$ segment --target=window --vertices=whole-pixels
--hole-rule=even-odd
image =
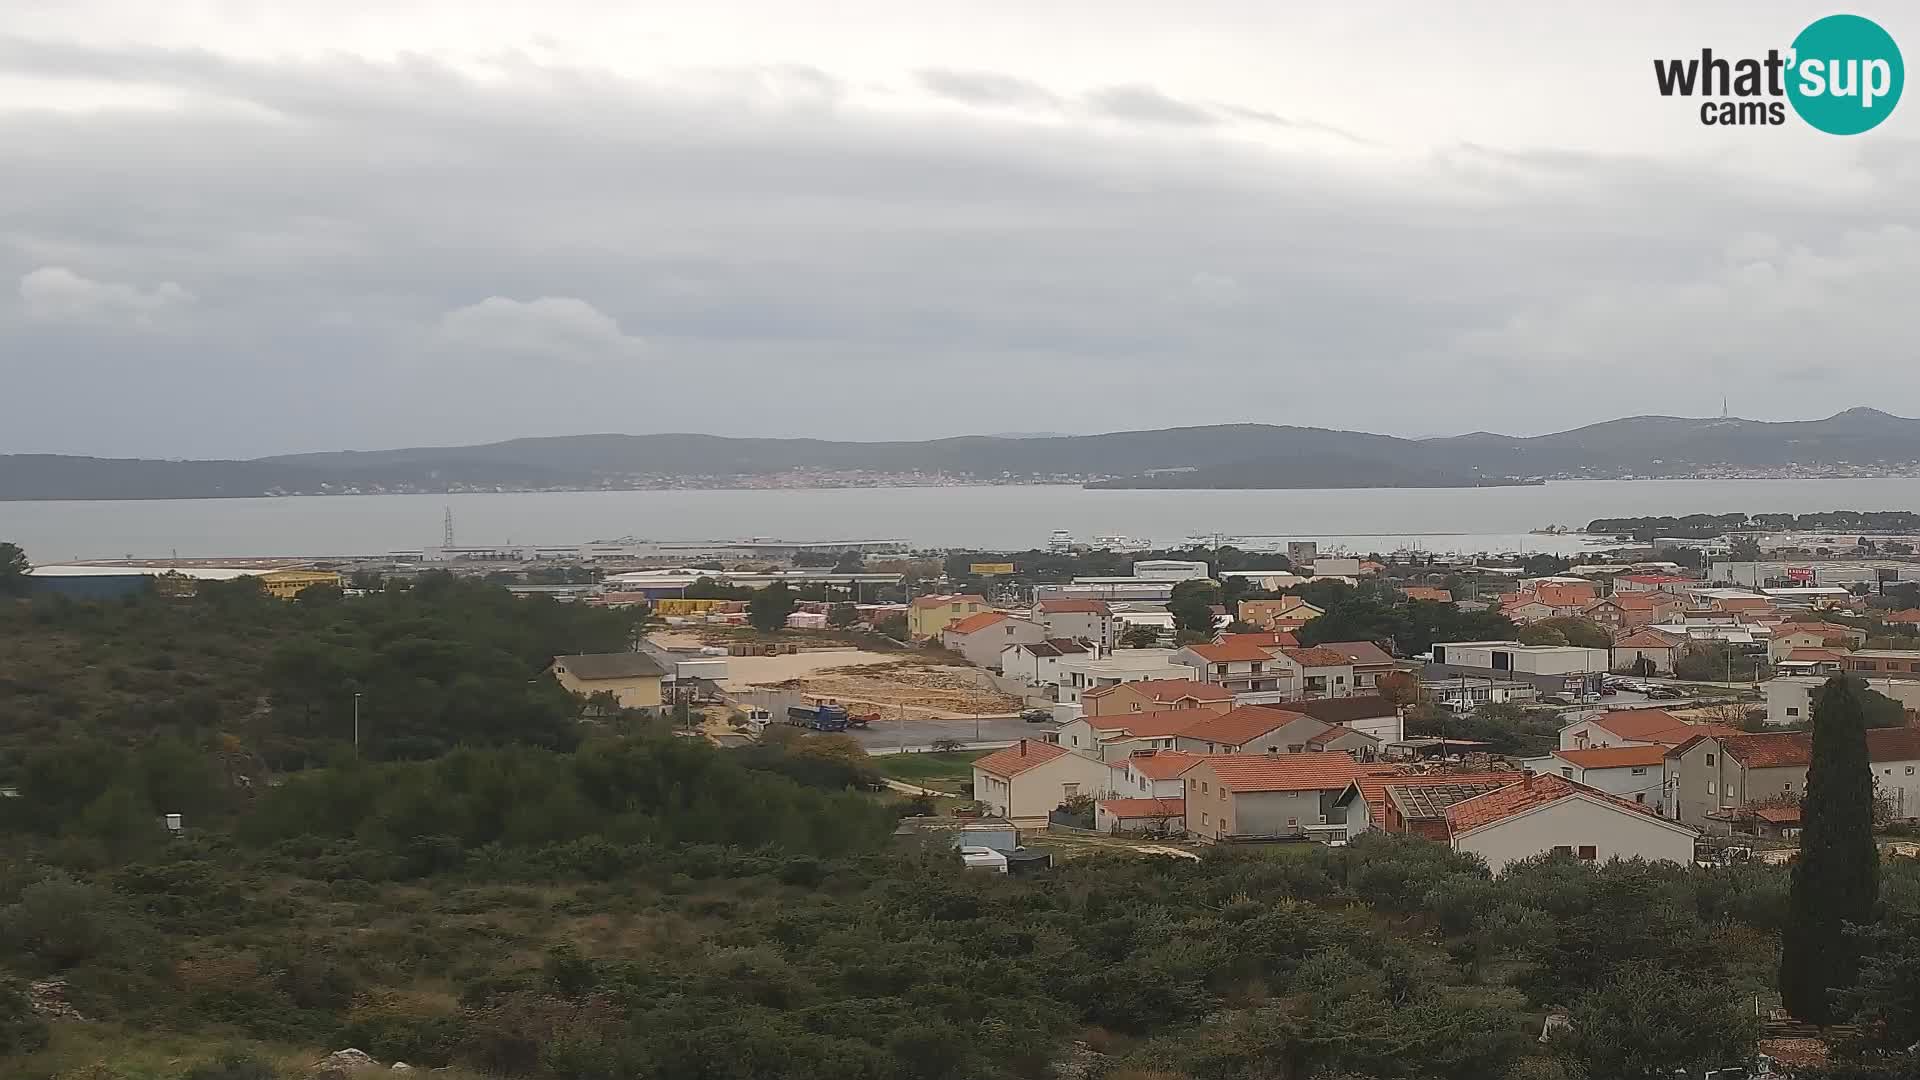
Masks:
[[[1189,786],[1189,790],[1194,790],[1198,788],[1199,782],[1197,779],[1192,779],[1188,781]]]
[[[1630,775],[1637,776],[1645,775],[1646,771],[1646,767],[1635,767],[1630,770]]]
[[[1131,711],[1136,712],[1142,711],[1142,704],[1137,702],[1132,704]]]
[[[1287,827],[1292,828],[1297,827],[1297,818],[1287,818]]]
[[[1573,775],[1573,771],[1571,767],[1562,767],[1559,771],[1563,777],[1571,779]]]
[[[1786,710],[1786,716],[1795,717],[1800,715],[1800,709],[1797,707],[1788,707]]]
[[[1204,811],[1201,816],[1201,824],[1204,826],[1209,824],[1209,815]]]
[[[1079,793],[1079,783],[1063,783],[1063,797],[1070,799],[1076,797]]]
[[[1911,776],[1915,774],[1915,766],[1910,765],[1905,767],[1905,775]]]
[[[1571,846],[1565,845],[1555,845],[1552,849],[1552,854],[1557,855],[1572,855],[1572,850]]]
[[[1716,765],[1715,754],[1709,753],[1705,757],[1705,766],[1712,767]]]
[[[1712,795],[1716,794],[1716,787],[1714,781],[1710,780],[1706,782],[1706,792],[1708,795]]]
[[[1336,684],[1345,684],[1345,677],[1341,675],[1337,675],[1334,680]]]
[[[1643,793],[1636,793],[1635,798],[1635,803],[1644,804],[1646,800],[1645,794]]]
[[[1201,792],[1206,793],[1210,791],[1208,783],[1202,780],[1201,785]]]
[[[1597,850],[1595,846],[1591,845],[1583,845],[1579,847],[1578,858],[1584,861],[1597,861]]]
[[[1276,746],[1269,746],[1265,748],[1265,752],[1270,755],[1278,754],[1280,749]]]

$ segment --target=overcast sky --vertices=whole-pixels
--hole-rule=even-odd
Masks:
[[[722,0],[695,3],[152,0],[9,0],[0,6],[0,451],[194,457],[488,441],[522,435],[662,431],[890,438],[1012,431],[1099,431],[1257,420],[1425,436],[1482,429],[1528,435],[1630,414],[1718,415],[1806,419],[1859,404],[1919,415],[1920,100],[1861,137],[1827,137],[1800,125],[1717,130],[1653,88],[1654,56],[1763,54],[1835,8],[1817,3],[1288,5],[1264,0],[989,2]],[[1920,58],[1920,9],[1866,2],[1850,9],[1875,18]]]

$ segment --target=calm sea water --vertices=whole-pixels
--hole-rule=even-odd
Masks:
[[[659,540],[728,539],[761,536],[800,540],[903,539],[920,546],[1019,549],[1043,546],[1054,529],[1070,530],[1078,540],[1115,533],[1169,544],[1199,533],[1309,540],[1365,552],[1411,547],[1435,551],[1575,551],[1579,538],[1528,535],[1529,530],[1559,524],[1577,527],[1594,518],[1660,514],[1920,509],[1920,479],[1848,479],[1844,480],[1576,481],[1526,487],[1472,489],[1243,491],[1090,491],[1075,487],[1041,487],[593,492],[156,501],[0,502],[0,539],[20,543],[37,563],[80,558],[361,555],[438,544],[446,508],[453,509],[458,544],[565,544],[625,536]]]

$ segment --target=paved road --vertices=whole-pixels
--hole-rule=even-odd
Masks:
[[[921,719],[905,721],[884,720],[864,730],[853,729],[848,733],[871,752],[890,752],[902,746],[910,750],[927,748],[934,742],[945,739],[957,740],[964,745],[990,746],[1011,744],[1023,738],[1041,738],[1056,727],[1051,723],[1028,723],[1016,717],[982,717],[977,721],[973,719]]]

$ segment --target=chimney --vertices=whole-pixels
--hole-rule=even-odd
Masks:
[[[1023,739],[1019,743],[1020,749],[1020,756],[1024,757],[1027,756],[1027,740]]]

